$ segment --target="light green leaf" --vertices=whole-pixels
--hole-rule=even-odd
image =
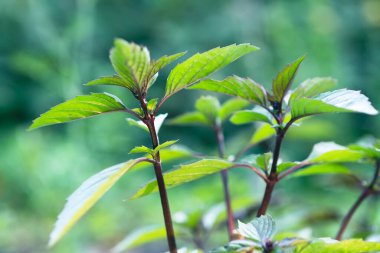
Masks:
[[[164,174],[165,184],[167,188],[171,188],[200,178],[220,171],[228,168],[234,164],[223,160],[213,159],[204,159],[191,164],[183,165],[177,169]],[[141,188],[131,199],[135,199],[140,197],[145,196],[158,191],[158,186],[156,180],[153,180]]]
[[[283,162],[278,165],[277,168],[277,172],[280,173],[293,167],[299,165],[299,162],[292,162],[286,161],[288,162]]]
[[[250,240],[232,240],[234,241],[230,241],[227,245],[213,249],[208,253],[244,253],[253,252],[255,253],[262,252],[262,247],[256,243]],[[254,251],[257,250],[259,251]]]
[[[129,90],[133,90],[134,86],[130,83],[121,78],[120,76],[115,75],[113,76],[109,76],[101,77],[97,79],[91,81],[85,84],[85,85],[89,86],[96,85],[114,85],[128,88]]]
[[[183,52],[168,56],[167,55],[163,56],[157,60],[152,61],[150,66],[148,72],[146,79],[147,83],[150,79],[154,78],[159,71],[167,65],[184,55],[187,52]]]
[[[143,162],[145,158],[139,158],[141,159],[136,159],[110,167],[94,175],[88,179],[73,193],[69,197],[63,210],[59,215],[54,228],[50,235],[49,246],[50,247],[57,243],[77,222],[121,177],[131,168],[138,163]]]
[[[153,154],[155,154],[159,151],[172,145],[176,143],[177,142],[179,141],[177,140],[173,140],[171,141],[167,141],[159,145],[153,150]]]
[[[222,48],[218,47],[203,53],[194,55],[185,61],[177,65],[170,73],[167,81],[165,97],[167,97],[193,84],[201,79],[218,70],[229,64],[242,56],[250,52],[257,50],[258,48],[254,46],[247,44],[243,44],[237,45],[233,44]]]
[[[263,124],[256,130],[252,136],[250,141],[250,145],[255,145],[261,142],[270,138],[276,134],[276,132],[275,130],[271,125],[267,124]]]
[[[153,150],[145,146],[136,146],[138,147],[134,147],[129,153],[130,154],[142,153],[153,154],[154,152]]]
[[[139,229],[134,231],[130,234],[128,235],[111,250],[112,253],[120,253],[133,248],[152,242],[159,240],[164,240],[166,237],[166,232],[165,227],[151,226],[142,228]]]
[[[273,153],[269,152],[267,153],[262,154],[258,156],[257,156],[256,160],[256,164],[262,169],[265,171],[268,171],[270,166],[271,166],[272,154]]]
[[[202,113],[198,112],[188,112],[190,113],[185,113],[174,118],[169,121],[169,124],[176,125],[209,125],[209,123],[207,119]]]
[[[244,99],[261,106],[266,107],[268,103],[267,100],[267,94],[265,90],[261,85],[256,83],[252,80],[248,78],[242,78],[235,76],[231,76],[221,81],[209,79],[204,80],[190,87],[190,89],[199,89],[217,92],[238,97]]]
[[[232,116],[230,120],[232,123],[238,125],[250,123],[259,121],[264,122],[271,124],[271,120],[265,115],[261,113],[257,112],[253,110],[243,110],[241,111],[235,112]]]
[[[197,100],[195,104],[195,108],[205,116],[211,124],[215,121],[218,116],[220,108],[220,104],[218,100],[214,97],[210,96],[203,96],[198,99]]]
[[[343,146],[337,144],[333,142],[320,142],[322,143],[315,144],[309,156],[306,160],[313,163],[328,162],[356,162],[360,160],[363,156],[362,152],[357,151],[349,149]]]
[[[350,170],[345,166],[340,164],[330,163],[326,163],[324,164],[318,164],[307,167],[292,174],[287,178],[289,178],[314,175],[327,174],[350,174]]]
[[[363,152],[365,158],[372,159],[380,159],[380,140],[376,139],[372,136],[368,136],[363,138],[356,144],[352,144],[347,147],[351,149],[352,150],[354,150]]]
[[[77,97],[62,103],[52,108],[48,111],[40,116],[39,118],[35,119],[29,129],[30,130],[49,125],[63,123],[79,119],[87,118],[93,116],[104,113],[118,111],[123,111],[127,108],[123,104],[120,99],[115,96],[108,94],[104,93],[94,93],[90,95],[77,96]]]
[[[290,100],[290,102],[296,99],[303,98],[311,98],[316,96],[322,93],[329,91],[335,87],[337,83],[337,80],[332,78],[326,77],[328,78],[315,77],[317,78],[314,78],[308,79],[303,82],[295,89],[291,95]]]
[[[378,113],[368,100],[368,98],[360,93],[360,91],[356,91],[344,89],[324,93],[314,98],[302,98],[293,100],[291,106],[291,112],[292,118],[299,118],[317,114],[326,113],[353,112],[363,113],[371,115],[375,115]]]
[[[272,86],[273,95],[276,102],[281,103],[282,103],[283,99],[290,88],[293,81],[296,73],[300,64],[303,60],[305,56],[302,56],[295,61],[286,66],[276,77],[273,81]]]
[[[133,119],[127,118],[127,122],[132,126],[135,126],[139,128],[144,130],[145,131],[149,132],[149,130],[148,128],[141,120],[137,121]],[[164,121],[168,114],[161,114],[155,117],[155,125],[156,133],[158,133]]]
[[[158,100],[158,98],[154,98],[154,99],[149,100],[147,104],[147,108],[149,112],[153,112],[155,110]]]
[[[312,243],[307,246],[301,246],[295,250],[295,253],[375,253],[380,251],[380,243],[374,242],[367,242],[360,239],[349,239],[351,240],[338,241],[327,243],[321,240],[318,240]]]
[[[147,126],[141,121],[140,120],[138,121],[135,120],[130,118],[126,118],[127,122],[132,126],[135,126],[149,133],[149,130]]]
[[[128,87],[135,95],[138,89],[138,84],[134,78],[132,73],[128,66],[126,64],[126,60],[120,48],[115,47],[111,49],[110,54],[110,60],[112,64],[114,69],[123,81],[125,85],[125,87]]]
[[[258,218],[256,218],[249,223],[256,229],[256,230],[259,236],[260,240],[263,245],[266,241],[271,240],[273,236],[276,229],[276,225],[274,220],[273,219],[270,215],[263,215]]]
[[[222,121],[226,120],[230,115],[236,111],[240,110],[248,106],[249,104],[249,102],[245,100],[238,98],[232,98],[223,103],[219,111],[219,116]]]
[[[134,43],[128,42],[122,39],[115,39],[114,43],[115,47],[114,47],[116,52],[121,55],[124,64],[129,70],[134,82],[140,87],[147,85],[144,83],[145,79],[144,79],[147,74],[150,64],[150,56],[149,52],[147,48]]]

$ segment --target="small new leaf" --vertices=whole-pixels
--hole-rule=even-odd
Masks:
[[[30,130],[49,125],[63,123],[75,120],[80,119],[91,117],[99,114],[117,111],[123,111],[127,108],[123,104],[120,99],[115,96],[109,94],[103,93],[94,93],[90,95],[77,96],[77,97],[62,103],[52,108],[48,111],[40,116],[39,118],[35,119],[29,129]]]
[[[133,148],[129,153],[129,154],[144,153],[149,154],[153,156],[154,152],[155,151],[147,147],[142,145],[143,146],[138,146]]]
[[[63,210],[59,215],[54,228],[50,235],[49,246],[50,247],[57,243],[77,222],[121,177],[129,170],[138,163],[144,162],[144,158],[129,160],[128,162],[116,165],[106,169],[96,174],[88,179],[73,193],[69,197]]]
[[[299,67],[305,56],[302,56],[295,61],[286,66],[276,77],[273,81],[272,85],[273,97],[275,101],[281,104],[283,100],[283,99],[290,88],[294,79],[296,73]]]
[[[247,44],[243,44],[237,45],[233,44],[222,48],[218,47],[205,52],[200,54],[199,53],[194,55],[185,61],[177,65],[170,73],[167,81],[165,97],[168,97],[182,89],[183,89],[193,84],[203,78],[216,71],[220,69],[244,55],[258,49],[257,47]]]
[[[177,140],[173,140],[171,141],[167,141],[157,146],[153,151],[153,155],[157,154],[157,152],[174,144],[179,141]]]
[[[158,101],[158,98],[156,98],[149,100],[149,102],[147,104],[147,108],[150,113],[154,112],[155,109]]]
[[[200,178],[220,171],[226,169],[227,169],[233,165],[233,163],[224,160],[212,159],[204,159],[191,164],[183,165],[177,169],[164,174],[165,184],[167,188],[171,188]],[[131,199],[135,199],[140,197],[145,196],[158,191],[158,186],[156,180],[152,180],[139,190],[137,192]]]

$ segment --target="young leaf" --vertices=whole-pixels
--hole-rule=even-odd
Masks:
[[[147,126],[141,121],[137,121],[133,119],[127,118],[126,120],[131,126],[135,126],[144,130],[145,131],[149,132],[149,130]],[[158,133],[164,121],[168,114],[161,114],[157,116],[156,115],[155,121],[155,125],[156,133]]]
[[[219,116],[222,121],[226,120],[230,115],[237,111],[241,110],[249,105],[249,102],[245,100],[238,98],[232,98],[223,103],[219,111]]]
[[[190,87],[190,89],[199,89],[217,92],[242,98],[261,106],[266,107],[268,102],[267,101],[267,94],[264,88],[259,84],[248,78],[241,78],[236,76],[232,76],[220,81],[209,79],[204,80]]]
[[[182,89],[183,89],[193,84],[203,78],[216,71],[220,69],[244,55],[250,52],[257,50],[258,48],[254,46],[247,44],[243,44],[237,45],[233,44],[222,48],[218,47],[203,53],[194,55],[185,61],[177,65],[170,73],[167,81],[165,97],[168,97]]]
[[[129,118],[126,118],[127,122],[132,126],[135,126],[149,133],[149,130],[147,126],[141,121],[137,121],[133,119]]]
[[[293,119],[295,119],[312,115],[324,113],[353,112],[364,113],[364,114],[375,115],[379,112],[372,106],[367,97],[361,94],[360,91],[356,91],[344,89],[341,89],[330,92],[323,93],[318,96],[314,98],[301,98],[293,100],[291,106],[291,114]]]
[[[256,130],[252,136],[250,141],[250,145],[255,145],[261,142],[270,138],[276,134],[276,132],[275,130],[271,125],[267,124],[263,124]]]
[[[203,96],[196,100],[195,106],[198,111],[202,113],[211,124],[215,121],[218,116],[220,108],[220,104],[218,100],[214,97],[210,96]]]
[[[54,228],[50,235],[49,246],[50,247],[57,243],[72,227],[107,191],[131,168],[138,163],[143,162],[145,158],[139,158],[141,159],[136,159],[110,167],[94,175],[88,179],[73,193],[69,197],[63,210],[59,215]]]
[[[209,125],[209,122],[205,116],[200,112],[188,112],[190,113],[185,113],[174,118],[169,121],[169,124],[176,125]]]
[[[305,56],[302,56],[292,63],[291,63],[284,68],[276,77],[273,81],[272,85],[272,89],[275,102],[282,103],[283,99],[290,88],[295,76],[299,66],[303,60]]]
[[[256,159],[256,163],[259,167],[265,171],[268,171],[271,164],[272,154],[273,156],[272,152],[268,152],[258,156]]]
[[[166,237],[166,232],[165,227],[151,226],[147,227],[144,227],[132,232],[132,233],[128,235],[111,250],[112,253],[120,253],[147,243],[153,242],[158,240],[165,239]]]
[[[158,100],[159,99],[155,98],[150,100],[149,101],[147,104],[147,108],[149,112],[153,112],[155,110]]]
[[[265,245],[266,241],[270,240],[273,237],[276,227],[275,221],[273,219],[270,215],[263,215],[258,218],[256,218],[249,223],[256,229],[256,230],[259,236],[262,245]]]
[[[128,68],[131,75],[135,83],[140,87],[145,86],[144,80],[150,65],[150,55],[148,49],[139,45],[132,43],[126,41],[122,39],[115,39],[115,51],[120,54],[124,62],[124,65]]]
[[[337,80],[332,78],[323,78],[318,77],[314,78],[308,79],[301,83],[292,93],[290,98],[290,102],[296,99],[303,98],[311,98],[316,96],[322,93],[329,91],[335,87],[337,83]]]
[[[191,164],[183,165],[177,169],[164,174],[164,178],[166,187],[169,188],[177,186],[200,178],[220,171],[230,167],[234,164],[223,160],[213,159],[204,159]],[[152,180],[140,189],[136,193],[131,199],[135,199],[158,191],[158,186],[156,180]]]
[[[112,64],[114,69],[117,73],[119,77],[123,80],[124,86],[128,88],[131,92],[135,94],[139,88],[137,82],[133,76],[132,72],[126,64],[126,60],[122,52],[119,48],[115,47],[111,49],[110,54],[110,60]]]
[[[306,160],[313,163],[330,162],[356,162],[360,160],[363,156],[362,152],[351,150],[343,146],[337,144],[333,142],[320,142],[322,143],[315,144],[309,156]]]
[[[176,143],[177,142],[179,141],[177,140],[173,140],[171,141],[167,141],[157,146],[153,151],[154,156],[158,151],[159,151],[172,145]]]
[[[144,153],[151,154],[152,156],[154,152],[155,151],[145,146],[136,146],[138,147],[134,147],[129,153],[129,154]]]
[[[271,120],[265,115],[255,111],[251,110],[242,110],[244,111],[239,111],[234,113],[231,118],[230,121],[234,124],[238,125],[250,123],[260,121],[271,124]]]
[[[115,96],[108,94],[104,93],[94,93],[90,95],[77,96],[77,97],[62,103],[52,108],[48,111],[40,116],[39,118],[35,119],[29,129],[30,130],[49,125],[63,123],[79,119],[87,118],[93,116],[104,113],[116,111],[123,111],[127,108],[123,104],[120,99]]]
[[[85,85],[89,86],[96,85],[114,85],[128,88],[129,90],[133,90],[134,88],[134,87],[131,83],[126,81],[119,76],[115,75],[113,76],[109,76],[101,77],[97,79],[91,81],[85,84]]]

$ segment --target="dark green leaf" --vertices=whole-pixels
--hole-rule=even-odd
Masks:
[[[109,94],[97,93],[92,93],[94,94],[80,96],[62,103],[52,108],[48,111],[40,116],[39,118],[35,119],[29,129],[30,130],[45,126],[67,122],[79,119],[87,118],[93,116],[104,113],[118,111],[122,111],[126,109],[121,100],[114,96]]]
[[[299,118],[317,114],[326,113],[353,112],[363,113],[371,115],[375,115],[378,113],[368,100],[368,98],[360,93],[360,91],[356,91],[344,89],[340,89],[342,90],[338,90],[321,94],[315,98],[301,98],[293,100],[291,104],[291,112],[292,118]]]
[[[256,83],[252,80],[248,78],[244,79],[236,76],[232,76],[220,81],[209,79],[204,80],[190,87],[192,89],[199,89],[217,92],[226,94],[234,96],[245,99],[251,102],[259,105],[265,107],[267,106],[267,97],[265,89],[261,85]]]
[[[177,169],[164,174],[164,178],[167,189],[168,188],[174,187],[200,178],[220,171],[227,168],[232,167],[233,163],[222,160],[212,159],[206,159],[190,164],[181,166]],[[135,194],[131,199],[135,199],[158,191],[157,181],[155,180],[148,183]]]
[[[273,95],[276,102],[281,103],[282,103],[283,99],[290,88],[293,81],[296,73],[300,64],[303,60],[305,56],[302,56],[292,63],[291,63],[284,68],[276,77],[273,81],[272,86]]]
[[[233,44],[222,48],[218,47],[203,53],[194,55],[185,61],[177,65],[170,73],[167,81],[166,90],[165,96],[167,97],[179,91],[180,90],[189,86],[212,73],[220,69],[244,55],[250,52],[257,50],[258,48],[254,46],[247,44],[243,44],[237,45]]]

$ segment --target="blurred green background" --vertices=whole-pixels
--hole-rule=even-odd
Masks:
[[[287,63],[306,53],[307,57],[295,81],[295,86],[307,77],[330,76],[339,79],[339,88],[347,87],[362,90],[371,100],[376,108],[380,108],[379,86],[380,82],[380,0],[317,1],[243,0],[198,1],[190,0],[133,1],[119,0],[69,0],[65,1],[31,0],[1,0],[0,5],[0,145],[0,253],[47,252],[105,252],[133,230],[146,225],[163,223],[157,194],[133,201],[127,200],[142,184],[153,177],[153,170],[147,169],[128,174],[92,209],[54,249],[46,250],[47,239],[57,215],[64,205],[65,198],[89,176],[109,166],[129,159],[128,152],[134,145],[149,144],[149,140],[143,131],[129,126],[121,114],[105,115],[74,123],[49,127],[31,132],[25,131],[32,120],[52,106],[76,95],[96,91],[106,91],[119,95],[128,106],[134,103],[131,95],[122,89],[107,87],[85,88],[82,84],[99,76],[114,73],[107,57],[115,36],[147,46],[154,58],[187,50],[189,55],[215,47],[235,43],[252,43],[262,49],[241,59],[214,75],[217,79],[232,74],[250,77],[268,87],[275,74]],[[280,184],[275,197],[276,204],[270,211],[279,222],[279,230],[296,231],[303,228],[311,228],[314,236],[334,236],[339,220],[359,191],[335,175],[290,180]],[[284,143],[283,159],[303,160],[315,142],[333,140],[340,144],[348,144],[367,134],[377,135],[380,124],[380,117],[350,114],[315,118],[292,130]],[[219,174],[168,191],[173,212],[209,208],[223,199]],[[180,139],[181,143],[196,151],[212,155],[216,153],[215,143],[209,130],[201,128],[164,126],[161,131],[161,140]],[[380,231],[379,203],[375,201],[367,201],[356,217],[346,235],[363,236]],[[232,194],[235,199],[250,198],[255,205],[263,191],[263,186],[255,176],[238,169],[231,176]],[[162,109],[169,113],[169,118],[192,109],[196,98],[203,92],[185,91],[170,100]],[[227,138],[227,150],[232,153],[244,144],[253,128],[227,125],[225,131]],[[152,98],[164,92],[165,79],[169,71],[169,66],[161,74],[151,93]],[[211,248],[228,241],[223,229],[210,238],[206,248]],[[129,252],[164,252],[165,240],[149,246],[135,249]],[[252,152],[262,152],[271,144],[266,142]],[[190,241],[179,240],[179,245],[193,247]],[[355,168],[356,172],[365,174],[371,169]]]

